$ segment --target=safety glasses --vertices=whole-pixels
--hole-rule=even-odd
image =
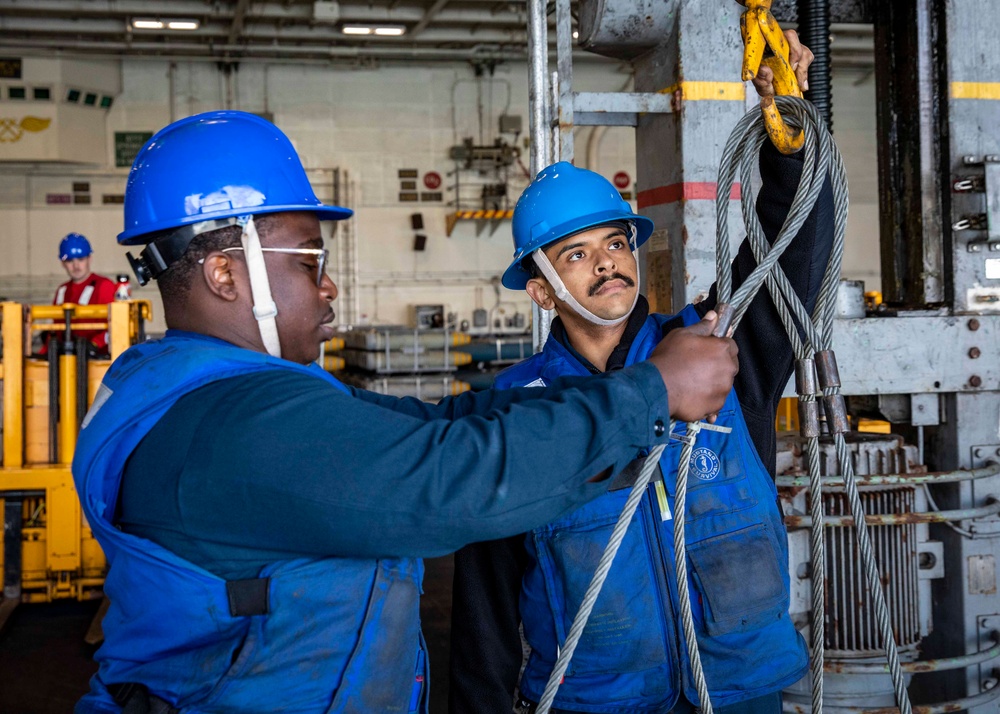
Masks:
[[[330,252],[326,249],[296,248],[277,248],[263,247],[259,249],[263,252],[290,254],[309,255],[317,257],[317,267],[316,286],[321,285]],[[220,252],[244,251],[242,246],[226,248]]]

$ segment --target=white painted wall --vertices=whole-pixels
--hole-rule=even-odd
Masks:
[[[270,113],[295,144],[321,199],[330,200],[330,168],[346,169],[356,188],[360,316],[370,323],[410,323],[413,304],[442,304],[464,321],[476,307],[495,308],[496,316],[530,313],[528,297],[501,289],[499,306],[491,279],[503,272],[513,251],[508,221],[477,233],[474,223],[460,223],[450,237],[445,236],[445,215],[452,210],[448,205],[398,203],[398,168],[439,171],[443,176],[454,168],[447,149],[465,136],[480,137],[477,84],[468,64],[381,68],[376,71],[284,65],[246,65],[233,75],[229,89],[213,63],[178,63],[174,76],[174,118],[213,109],[228,108]],[[89,180],[97,203],[103,193],[122,193],[127,171],[113,168],[113,134],[117,131],[155,131],[171,121],[168,63],[126,60],[122,67],[123,91],[107,115],[105,164],[84,171],[60,166],[7,166],[0,178],[0,293],[15,299],[48,301],[55,286],[65,279],[56,258],[57,243],[69,230],[85,233],[95,246],[94,269],[107,274],[128,272],[123,250],[114,241],[121,228],[121,206],[45,206],[46,192],[68,192],[72,181]],[[483,138],[489,143],[497,135],[497,117],[505,110],[523,117],[524,132],[518,140],[527,165],[527,68],[524,64],[497,67],[491,102],[487,85],[483,92]],[[610,175],[621,169],[635,175],[631,129],[609,129],[600,145],[599,168]],[[584,91],[619,89],[626,77],[616,70],[590,65],[578,68],[576,85]],[[414,252],[410,213],[423,212],[427,242],[425,251]],[[163,329],[156,288],[145,288],[134,295],[153,299],[157,317],[151,330]],[[514,200],[526,183],[522,175],[512,182],[510,196]]]
[[[128,272],[123,250],[114,241],[121,228],[121,206],[100,204],[101,195],[123,193],[127,170],[113,168],[114,131],[155,131],[176,118],[213,109],[228,108],[273,113],[275,121],[292,139],[322,199],[330,199],[330,168],[346,169],[356,187],[360,318],[366,322],[409,324],[414,304],[442,304],[462,321],[478,306],[494,310],[491,317],[530,313],[527,297],[501,288],[498,303],[493,281],[507,267],[512,251],[509,222],[501,222],[491,236],[488,226],[479,236],[473,223],[460,223],[450,237],[445,236],[445,215],[453,209],[443,204],[399,204],[398,168],[447,173],[454,167],[448,156],[449,147],[466,136],[479,137],[477,84],[467,64],[362,69],[307,66],[246,64],[233,74],[229,87],[213,63],[178,63],[174,75],[174,100],[170,102],[168,63],[126,60],[121,67],[122,92],[107,115],[104,140],[107,155],[104,164],[83,168],[60,165],[6,165],[0,173],[0,294],[18,300],[47,301],[63,276],[55,254],[60,237],[73,230],[86,234],[95,246],[94,269],[105,274]],[[873,81],[852,72],[834,76],[835,130],[851,179],[851,210],[844,275],[877,285],[878,268]],[[525,133],[517,139],[527,165],[527,67],[521,63],[497,67],[491,104],[488,91],[483,91],[483,138],[489,143],[496,134],[497,117],[505,110],[522,116]],[[620,170],[636,175],[632,130],[612,127],[602,135],[596,169],[609,176]],[[616,66],[579,63],[574,71],[578,91],[620,90],[628,78]],[[68,192],[73,181],[90,181],[94,204],[87,206],[47,206],[46,192]],[[427,248],[415,253],[409,215],[418,210],[424,215]],[[135,291],[135,295],[154,300],[154,332],[164,328],[155,287]],[[577,130],[577,164],[583,166],[591,127]],[[512,183],[510,197],[515,198],[524,184],[523,175]]]

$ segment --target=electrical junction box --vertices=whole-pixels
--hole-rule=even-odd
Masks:
[[[507,133],[518,134],[522,132],[522,117],[519,115],[501,115],[499,118],[499,129],[500,133]]]
[[[440,328],[444,327],[444,305],[414,305],[414,324],[417,329]]]

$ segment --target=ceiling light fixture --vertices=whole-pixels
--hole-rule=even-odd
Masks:
[[[382,26],[374,28],[374,34],[382,36],[401,36],[406,32],[406,28],[402,26]]]
[[[198,30],[200,23],[196,20],[176,20],[167,22],[167,28],[171,30],[186,31]]]
[[[344,25],[342,28],[342,33],[346,35],[369,35],[373,33],[373,29],[367,26],[349,25]]]
[[[162,21],[153,19],[133,19],[132,26],[136,29],[158,30],[164,28],[164,24]]]

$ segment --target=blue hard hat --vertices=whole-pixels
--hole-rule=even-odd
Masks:
[[[630,221],[635,224],[636,232],[634,248],[638,248],[650,237],[654,226],[650,219],[633,212],[630,205],[607,179],[593,171],[577,168],[567,162],[559,162],[543,169],[521,195],[515,207],[513,221],[514,256],[511,264],[503,275],[502,284],[507,288],[517,290],[524,289],[531,276],[521,266],[522,260],[536,250],[581,231],[615,221]]]
[[[288,211],[307,211],[315,213],[320,220],[345,219],[354,213],[349,209],[323,205],[316,197],[297,154],[289,139],[273,124],[252,114],[235,111],[213,111],[182,119],[157,132],[137,154],[126,185],[124,209],[125,228],[117,237],[120,245],[148,244],[158,233],[207,221]]]
[[[61,241],[59,247],[59,257],[60,261],[66,261],[75,259],[84,258],[92,254],[92,248],[86,237],[78,233],[73,232],[66,235]]]

